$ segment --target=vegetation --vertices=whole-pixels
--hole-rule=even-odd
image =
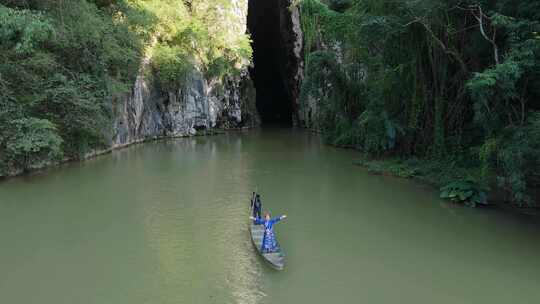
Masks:
[[[489,186],[502,189],[508,194],[508,201],[518,205],[534,205],[534,190],[540,183],[540,76],[540,6],[539,1],[481,0],[424,1],[352,0],[294,0],[293,5],[300,5],[306,70],[300,98],[305,108],[316,105],[305,123],[321,130],[329,144],[358,148],[376,159],[362,162],[374,171],[388,170],[402,176],[425,178],[442,187],[442,195],[468,202],[485,202],[476,199]],[[143,63],[149,62],[154,80],[165,90],[180,88],[188,75],[197,69],[209,80],[218,80],[237,73],[251,61],[250,39],[237,26],[243,23],[234,13],[235,2],[226,0],[0,0],[0,176],[41,167],[64,158],[77,158],[94,149],[106,146],[110,140],[112,112],[114,102],[129,92]]]
[[[455,202],[461,202],[474,207],[478,204],[487,205],[487,196],[483,189],[476,185],[474,181],[466,180],[453,182],[441,188],[441,198],[449,199]]]
[[[540,167],[540,105],[537,101],[540,95],[540,3],[530,0],[517,2],[506,0],[489,1],[457,0],[404,1],[368,0],[302,0],[300,4],[305,44],[305,77],[300,100],[306,105],[316,99],[316,117],[307,122],[320,129],[329,143],[357,148],[377,158],[401,159],[413,173],[432,167],[432,172],[424,172],[422,176],[431,176],[443,189],[455,193],[455,186],[471,183],[480,189],[494,185],[507,191],[509,202],[522,205],[534,205],[534,188],[538,186]],[[473,191],[475,199],[468,195],[462,200],[475,202],[479,191]],[[410,167],[408,159],[421,159],[416,167]],[[451,179],[437,176],[453,175]]]
[[[183,0],[76,0],[67,1],[47,0],[0,0],[0,176],[41,167],[66,157],[77,158],[94,149],[106,146],[110,140],[112,108],[115,101],[130,92],[144,58],[152,56],[151,63],[156,80],[165,88],[178,88],[191,70],[198,69],[208,78],[220,78],[236,73],[251,61],[251,50],[248,36],[233,29],[234,21],[230,1],[220,0],[187,1]]]

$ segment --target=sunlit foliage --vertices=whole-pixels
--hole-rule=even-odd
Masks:
[[[113,102],[129,93],[145,58],[151,61],[152,72],[163,89],[178,89],[189,72],[197,69],[207,77],[216,79],[236,73],[251,62],[251,50],[249,37],[237,27],[244,25],[233,12],[230,1],[218,0],[188,1],[178,0],[0,0],[0,176],[23,170],[37,168],[58,160],[62,157],[77,158],[94,149],[106,147],[110,140]]]

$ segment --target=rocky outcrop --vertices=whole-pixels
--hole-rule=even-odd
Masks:
[[[131,93],[113,104],[113,112],[114,118],[111,144],[112,148],[119,147],[134,143],[156,138],[190,136],[203,133],[216,128],[225,129],[257,126],[260,120],[255,105],[255,89],[247,71],[248,62],[243,63],[244,68],[239,76],[227,76],[222,79],[207,79],[197,67],[187,76],[183,84],[174,90],[162,88],[152,75],[151,65],[152,55],[150,52],[143,61],[134,86]],[[222,30],[230,32],[232,37],[236,33],[246,33],[248,0],[231,0],[230,12],[226,14],[229,27]]]
[[[284,51],[281,58],[282,66],[282,75],[285,75],[285,86],[292,104],[293,125],[298,126],[302,125],[299,115],[300,109],[299,99],[304,67],[303,57],[302,53],[303,49],[303,37],[300,20],[300,11],[298,5],[293,4],[294,0],[279,0],[280,19],[279,17],[281,42],[284,47]]]
[[[255,106],[255,97],[253,85],[246,71],[239,76],[227,77],[222,80],[206,80],[199,71],[193,71],[187,78],[182,86],[174,90],[161,90],[151,77],[147,77],[146,68],[142,68],[130,95],[117,102],[114,106],[114,112],[113,135],[111,144],[113,148],[150,139],[164,137],[178,137],[195,135],[199,132],[217,128],[225,129],[256,126],[259,122]]]

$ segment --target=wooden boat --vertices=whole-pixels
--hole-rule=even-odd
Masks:
[[[261,251],[263,235],[264,235],[264,225],[255,225],[251,220],[250,225],[251,238],[256,249],[263,258],[274,268],[281,271],[284,267],[285,261],[285,256],[281,248],[278,243],[278,247],[277,251],[269,253],[264,253]]]
[[[262,256],[264,260],[268,262],[274,269],[281,270],[284,268],[285,260],[285,255],[282,250],[278,243],[276,252],[267,253],[263,253],[261,249],[262,247],[262,242],[264,234],[264,225],[255,225],[251,219],[250,221],[250,231],[252,242],[258,253]]]

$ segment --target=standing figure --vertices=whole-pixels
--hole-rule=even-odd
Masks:
[[[261,247],[261,251],[264,253],[268,253],[275,252],[278,248],[277,242],[273,230],[273,225],[281,220],[286,218],[288,216],[284,215],[279,217],[271,218],[269,213],[266,211],[264,219],[251,217],[254,221],[254,225],[264,225],[265,229]]]
[[[262,207],[262,203],[260,199],[260,195],[258,194],[257,193],[252,202],[252,209],[253,211],[252,216],[256,218],[256,219],[260,219],[261,217]]]

